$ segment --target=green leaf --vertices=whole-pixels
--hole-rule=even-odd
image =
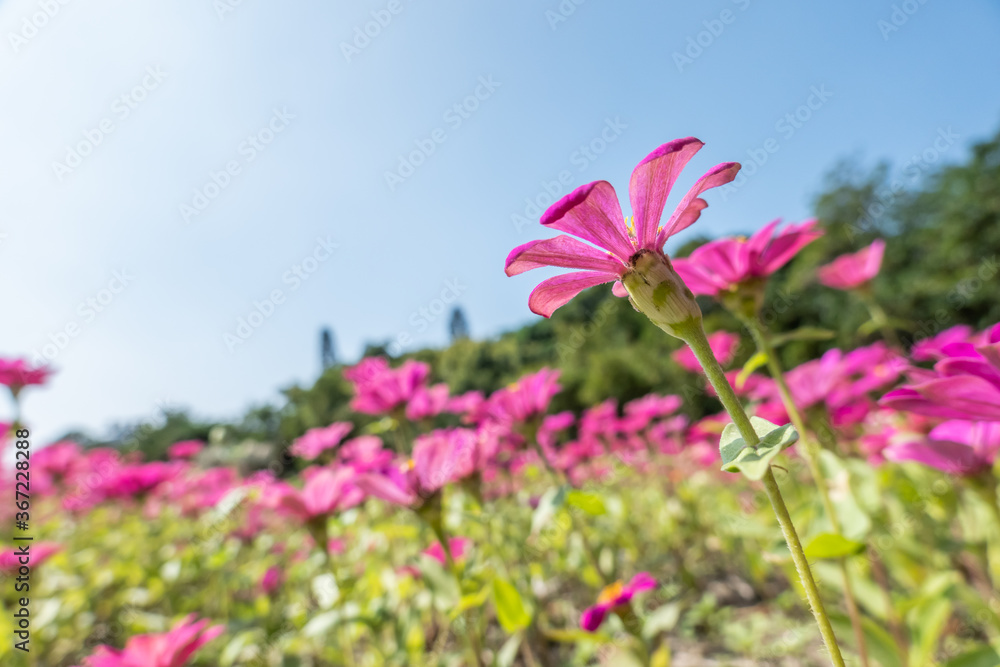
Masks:
[[[790,423],[780,427],[759,417],[751,417],[750,421],[761,442],[755,447],[749,447],[740,435],[736,425],[731,423],[725,427],[720,440],[720,453],[723,461],[722,470],[730,472],[742,472],[748,479],[759,481],[767,471],[771,461],[782,451],[798,440],[799,435]]]
[[[805,554],[808,559],[821,558],[840,558],[857,554],[865,548],[864,544],[850,540],[840,535],[829,533],[822,533],[813,538],[805,549]]]
[[[493,596],[499,622],[506,632],[512,634],[527,627],[530,623],[531,619],[517,590],[511,583],[498,577],[493,580]]]
[[[598,494],[585,492],[577,490],[572,490],[567,493],[565,498],[566,504],[577,508],[593,516],[598,516],[608,513],[603,501]]]
[[[522,639],[520,633],[512,636],[508,639],[497,653],[494,663],[494,667],[512,667],[517,656]]]
[[[485,603],[491,591],[490,586],[485,586],[477,593],[471,594],[467,594],[461,597],[456,606],[449,615],[452,621],[468,609],[480,607]]]
[[[763,352],[758,352],[752,356],[747,361],[742,368],[736,379],[736,383],[737,387],[742,387],[749,375],[758,368],[760,368],[768,362],[768,355]]]
[[[1000,666],[1000,655],[991,646],[984,646],[963,654],[943,663],[942,667],[996,667]]]
[[[836,333],[833,331],[816,327],[807,327],[799,328],[789,332],[775,336],[770,341],[773,347],[778,347],[792,341],[818,341],[829,340],[835,337]]]
[[[535,535],[545,527],[552,518],[558,509],[564,505],[566,498],[568,487],[564,486],[550,488],[541,497],[532,517],[531,528],[531,534]]]

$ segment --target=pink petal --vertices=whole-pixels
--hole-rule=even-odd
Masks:
[[[635,224],[637,239],[640,248],[653,249],[657,235],[657,229],[667,198],[677,178],[685,166],[704,144],[696,138],[688,137],[670,142],[659,147],[642,160],[633,172],[630,180],[629,193]]]
[[[612,291],[613,295],[620,298],[624,298],[629,296],[628,292],[624,285],[621,281],[616,281],[612,287]]]
[[[720,285],[711,274],[705,271],[696,264],[685,258],[680,258],[672,260],[672,265],[685,284],[693,293],[701,295],[714,296],[719,293],[720,290],[725,288],[724,284]]]
[[[541,217],[541,224],[579,237],[611,252],[624,262],[628,260],[635,251],[635,246],[628,236],[618,199],[614,189],[608,181],[598,181],[579,187],[551,206]]]
[[[929,441],[925,442],[914,442],[891,446],[882,451],[887,459],[895,461],[915,461],[950,474],[961,475],[973,474],[988,467],[991,463],[978,455],[972,447],[960,443],[940,441]]]
[[[596,605],[586,609],[581,616],[581,628],[588,632],[595,632],[599,627],[603,621],[608,611],[608,607],[604,605]]]
[[[647,572],[638,572],[632,579],[626,587],[634,593],[649,590],[656,588],[657,584],[656,580]]]
[[[550,266],[624,273],[625,265],[608,254],[569,236],[561,235],[550,239],[531,241],[514,249],[508,256],[505,269],[508,276],[516,275],[535,268]]]
[[[369,494],[395,504],[406,506],[412,505],[417,499],[416,495],[403,489],[387,477],[377,474],[366,474],[358,477],[355,483],[360,488]]]
[[[538,285],[532,292],[529,298],[529,307],[532,312],[545,317],[550,317],[555,310],[565,304],[582,291],[596,285],[614,281],[619,278],[619,274],[600,272],[582,271],[562,275],[547,279]]]
[[[689,209],[698,198],[700,194],[706,190],[729,183],[735,178],[741,167],[740,163],[726,162],[715,166],[702,176],[686,194],[668,221],[658,233],[655,244],[656,248],[661,248],[668,238],[682,229],[681,224],[684,220],[691,224]],[[704,209],[704,204],[699,207]]]

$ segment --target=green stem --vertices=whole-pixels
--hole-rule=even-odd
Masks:
[[[769,468],[763,478],[766,491],[780,526],[819,629],[832,661],[838,667],[846,667],[831,623],[824,606],[803,549],[773,473]],[[712,352],[700,320],[693,320],[686,327],[675,327],[679,335],[691,348],[722,403],[748,446],[756,447],[760,441],[742,405],[728,381],[722,368]]]
[[[745,318],[744,322],[756,343],[757,351],[766,356],[768,369],[779,390],[780,397],[788,415],[799,434],[802,446],[800,449],[805,458],[833,532],[838,535],[842,535],[842,531],[819,460],[819,446],[809,433],[802,415],[793,399],[785,378],[782,366],[771,343],[756,318]],[[868,667],[869,663],[866,640],[861,619],[847,565],[846,557],[838,559],[844,590],[845,602],[860,656],[862,667]]]
[[[442,525],[431,523],[431,527],[443,550],[446,561],[446,565],[454,580],[460,597],[462,594],[461,576],[450,550],[449,541]],[[477,667],[482,665],[482,653],[477,632],[473,626],[472,619],[467,617],[464,623],[464,635],[467,645],[467,650],[472,660],[471,664]],[[471,610],[465,614],[469,616]]]

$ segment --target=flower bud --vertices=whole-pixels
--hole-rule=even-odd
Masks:
[[[633,269],[626,274],[622,281],[630,296],[630,300],[635,308],[646,315],[657,326],[673,336],[685,339],[691,326],[700,325],[702,314],[693,294],[673,268],[668,258],[660,252],[647,251],[639,254],[632,261]]]

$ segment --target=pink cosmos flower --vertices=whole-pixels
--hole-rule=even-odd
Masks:
[[[634,576],[628,584],[624,585],[619,581],[603,589],[599,595],[596,604],[586,609],[581,616],[581,628],[588,632],[595,632],[610,611],[618,611],[619,608],[628,606],[636,593],[653,589],[657,585],[655,580],[648,572],[640,572]]]
[[[957,325],[928,338],[919,341],[914,344],[911,351],[911,356],[918,361],[938,360],[947,356],[943,351],[944,347],[954,343],[968,342],[972,335],[972,328],[966,325]]]
[[[276,591],[281,585],[284,579],[284,575],[280,568],[272,565],[263,575],[260,582],[260,586],[262,590],[266,595],[270,595]]]
[[[476,432],[466,429],[457,428],[438,430],[417,438],[414,443],[412,460],[381,473],[371,473],[360,475],[356,483],[367,493],[392,503],[410,507],[417,507],[428,497],[449,483],[470,475],[475,471],[484,454],[480,449],[481,441]]]
[[[0,552],[0,572],[9,573],[15,572],[23,565],[27,565],[32,568],[38,567],[52,556],[63,549],[62,545],[52,542],[39,542],[24,545]],[[27,553],[23,550],[27,548]]]
[[[879,239],[868,246],[854,253],[842,255],[830,263],[819,268],[817,272],[817,277],[822,284],[835,289],[846,290],[856,288],[872,280],[879,272],[883,258],[885,247],[885,240]]]
[[[362,435],[345,442],[339,452],[339,461],[355,469],[359,474],[374,471],[379,471],[389,466],[392,462],[393,456],[392,452],[383,448],[383,442],[379,437],[371,435]]]
[[[414,421],[438,415],[447,407],[449,399],[449,388],[447,384],[442,383],[429,387],[420,387],[413,393],[406,407],[405,413],[407,418]]]
[[[175,443],[168,448],[167,452],[170,459],[177,460],[191,459],[198,455],[204,448],[204,443],[197,440],[188,440]]]
[[[263,500],[264,504],[287,513],[305,522],[318,517],[326,517],[359,504],[364,498],[364,492],[356,485],[357,475],[353,468],[344,466],[336,469],[324,468],[312,468],[304,471],[305,483],[301,490],[283,482],[274,482],[265,486]]]
[[[910,375],[918,378],[918,382],[890,391],[881,399],[880,404],[895,409],[915,412],[927,416],[966,420],[1000,421],[1000,324],[996,324],[986,335],[984,344],[978,345],[969,342],[951,343],[943,346],[940,351],[944,356],[935,365],[933,371],[912,370]]]
[[[749,238],[723,238],[705,244],[694,250],[689,257],[674,260],[674,267],[685,283],[694,293],[714,297],[724,292],[735,292],[745,285],[767,277],[785,265],[804,247],[822,235],[815,220],[789,225],[776,234],[776,229],[781,221],[775,220],[756,232]]]
[[[290,450],[292,454],[306,460],[316,460],[323,452],[336,447],[341,441],[353,428],[353,424],[349,422],[335,422],[327,427],[315,428],[311,429],[295,440]]]
[[[375,415],[387,413],[412,399],[417,391],[424,386],[430,371],[428,364],[408,359],[397,369],[390,368],[387,361],[379,356],[362,360],[359,364],[344,371],[344,377],[353,384],[356,394],[351,403],[351,407],[358,412]]]
[[[907,442],[890,446],[884,449],[882,453],[887,459],[897,461],[915,461],[953,475],[973,475],[991,469],[1000,448],[1000,422],[974,422],[954,420],[944,422],[933,429],[925,440]]]
[[[23,358],[12,359],[0,358],[0,384],[6,385],[16,397],[25,386],[34,385],[43,385],[53,372],[51,368],[44,366],[33,367]]]
[[[453,537],[448,539],[449,547],[449,551],[453,559],[457,562],[463,560],[471,544],[471,540],[463,537]],[[440,542],[436,541],[426,549],[422,553],[436,560],[442,565],[446,565],[446,557],[442,546]]]
[[[739,335],[724,331],[716,331],[707,337],[712,350],[719,362],[724,367],[732,361],[740,341]],[[670,355],[676,362],[690,372],[701,374],[702,369],[690,347],[684,345]],[[675,260],[675,269],[677,265],[679,260]]]
[[[119,498],[136,496],[150,492],[163,483],[179,475],[187,468],[187,464],[180,462],[156,462],[129,464],[123,465],[115,470],[101,486],[101,491],[106,498]]]
[[[561,371],[543,368],[535,373],[523,376],[510,385],[493,393],[485,403],[480,406],[478,414],[500,423],[524,423],[545,413],[553,396],[561,390],[558,380]]]
[[[197,650],[223,633],[225,628],[221,625],[208,627],[209,620],[195,621],[196,616],[191,614],[177,624],[168,633],[137,635],[129,638],[124,649],[115,649],[103,645],[98,647],[94,654],[84,659],[84,667],[183,667]]]
[[[712,168],[689,190],[663,227],[658,226],[669,194],[682,169],[704,144],[692,136],[662,145],[647,156],[633,171],[629,187],[629,196],[635,223],[633,227],[626,226],[615,190],[608,181],[596,181],[578,188],[557,202],[542,215],[541,224],[546,227],[575,235],[588,244],[567,235],[529,242],[514,249],[507,258],[505,269],[509,277],[543,266],[583,269],[544,280],[534,289],[529,298],[529,307],[534,313],[547,317],[587,287],[615,281],[614,292],[617,296],[626,296],[622,278],[635,269],[636,259],[647,253],[663,254],[662,248],[668,238],[693,224],[707,204],[699,195],[705,191],[731,182],[741,166],[736,163],[724,163]]]

